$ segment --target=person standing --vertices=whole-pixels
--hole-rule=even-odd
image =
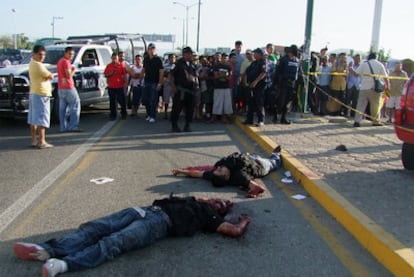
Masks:
[[[295,84],[298,78],[298,74],[300,63],[297,57],[298,53],[298,49],[296,45],[292,45],[286,49],[286,55],[280,59],[280,62],[276,69],[276,73],[277,85],[280,91],[279,101],[278,108],[281,115],[280,124],[291,124],[286,118],[289,102],[293,101],[295,93],[294,92]],[[273,122],[277,122],[277,116],[275,115]]]
[[[230,64],[225,60],[224,61],[221,53],[216,53],[215,57],[217,62],[213,67],[214,77],[214,85],[213,108],[213,115],[210,121],[212,123],[214,122],[217,116],[221,116],[222,123],[227,123],[227,119],[226,116],[233,114],[232,99],[232,93],[229,82],[232,77]]]
[[[361,85],[360,91],[357,103],[357,112],[354,119],[354,127],[360,127],[360,121],[361,121],[367,105],[369,102],[370,106],[370,113],[373,120],[373,126],[379,126],[383,125],[379,122],[380,118],[380,105],[383,92],[376,92],[374,89],[374,79],[371,74],[380,75],[386,77],[388,75],[383,64],[378,61],[376,53],[370,53],[368,57],[368,61],[362,63],[355,71],[352,67],[350,70],[353,74],[357,75],[362,76]],[[383,78],[384,86],[384,90],[388,89],[389,85],[387,78]],[[370,65],[373,68],[371,73]]]
[[[250,66],[254,59],[253,58],[253,54],[251,50],[247,49],[245,53],[246,58],[241,65],[240,74],[239,78],[237,82],[240,84],[241,90],[239,102],[238,107],[240,108],[240,112],[246,112],[247,102],[249,90],[248,85],[246,79],[246,69]]]
[[[144,59],[143,69],[144,79],[145,84],[143,94],[143,101],[146,108],[147,115],[146,120],[151,123],[154,123],[156,120],[156,116],[158,104],[159,94],[158,94],[162,87],[163,83],[164,73],[164,69],[162,61],[156,54],[156,48],[155,44],[151,43],[148,46],[148,55]]]
[[[317,79],[318,83],[316,91],[316,99],[317,111],[319,111],[319,115],[323,116],[327,115],[327,106],[328,96],[330,93],[331,68],[331,65],[328,64],[328,57],[326,56],[322,56],[321,59],[321,63],[319,69],[320,75]]]
[[[52,95],[52,87],[50,82],[53,78],[52,73],[48,71],[44,64],[42,63],[45,57],[46,53],[44,46],[40,45],[35,45],[33,49],[33,55],[29,67],[30,87],[29,104],[29,108],[27,121],[30,126],[31,134],[31,146],[41,149],[50,148],[54,146],[46,141],[45,129],[50,127],[50,98]]]
[[[169,104],[171,100],[172,96],[172,91],[170,81],[170,75],[171,71],[175,68],[176,59],[176,55],[174,54],[169,54],[168,56],[168,60],[164,65],[164,78],[163,95],[162,100],[163,98],[164,115],[164,119],[168,119],[168,112]]]
[[[194,109],[194,97],[195,93],[198,88],[198,77],[196,68],[192,61],[192,56],[193,50],[189,47],[185,47],[182,51],[183,57],[179,60],[177,62],[175,67],[170,74],[170,83],[173,96],[173,104],[171,116],[172,130],[174,132],[182,132],[178,125],[178,121],[181,111],[185,108],[185,123],[184,132],[191,132],[190,124],[192,121]]]
[[[115,120],[117,115],[117,101],[121,107],[121,118],[125,120],[127,116],[126,105],[126,99],[124,91],[125,79],[127,72],[125,65],[119,62],[118,54],[113,53],[111,57],[112,61],[111,63],[107,65],[104,71],[104,74],[108,81],[108,91],[110,103],[110,120]]]
[[[261,48],[257,48],[253,50],[254,56],[254,60],[251,64],[246,70],[246,77],[247,81],[250,91],[248,102],[248,108],[246,120],[245,119],[244,124],[253,124],[253,118],[255,112],[257,114],[258,120],[257,126],[263,126],[265,116],[264,103],[266,80],[265,82],[266,74],[266,62],[264,58],[264,52]]]
[[[348,74],[347,81],[347,88],[346,99],[345,103],[348,107],[350,104],[352,108],[350,112],[350,117],[354,118],[355,114],[355,111],[357,104],[358,97],[361,84],[361,78],[360,76],[356,76],[353,74]],[[350,62],[349,66],[350,70],[352,67],[355,71],[359,66],[361,61],[361,58],[359,54],[355,54],[353,58],[353,62]],[[347,108],[345,111],[345,116],[347,116]]]
[[[340,104],[345,102],[346,78],[348,71],[346,61],[346,53],[340,53],[337,61],[332,65],[331,72],[333,75],[330,84],[330,90],[331,96],[339,102],[330,102],[334,103],[332,110],[333,115],[343,115],[343,106]]]
[[[394,66],[394,70],[388,75],[391,77],[400,77],[395,79],[391,78],[390,81],[390,89],[389,87],[390,94],[389,98],[385,105],[388,118],[388,122],[391,123],[394,116],[395,109],[400,107],[400,102],[406,80],[408,77],[407,73],[402,69],[402,63],[399,61],[397,61]]]
[[[138,55],[135,56],[135,64],[130,67],[130,71],[129,75],[131,76],[132,92],[133,95],[132,100],[132,109],[131,116],[137,116],[137,112],[141,101],[143,86],[144,85],[143,78],[141,73],[143,68],[142,61],[142,56],[138,54]]]
[[[74,83],[73,76],[75,72],[75,67],[70,63],[74,55],[74,51],[73,47],[66,47],[64,51],[64,57],[60,59],[57,65],[58,83],[59,105],[60,132],[82,132],[82,129],[79,128],[80,114],[81,108],[80,103],[80,99]]]

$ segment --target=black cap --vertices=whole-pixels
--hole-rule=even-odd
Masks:
[[[191,48],[192,47],[184,47],[182,50],[183,55],[185,53],[191,53],[192,55],[193,51]]]
[[[151,43],[148,45],[148,49],[152,48],[156,48],[155,44],[154,43]]]
[[[259,54],[264,55],[264,53],[263,49],[259,48],[257,48],[253,50],[254,53],[258,53]]]

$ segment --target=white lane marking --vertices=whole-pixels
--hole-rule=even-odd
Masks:
[[[0,216],[0,236],[6,228],[26,209],[47,189],[70,168],[99,140],[114,126],[117,121],[110,121],[99,130],[92,135],[86,142],[79,147],[69,156],[46,176],[36,184],[3,212]]]

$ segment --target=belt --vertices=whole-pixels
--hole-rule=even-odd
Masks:
[[[150,206],[149,209],[154,212],[159,214],[166,222],[169,228],[173,227],[172,226],[172,223],[168,215],[163,211],[161,207],[154,205],[152,206]]]

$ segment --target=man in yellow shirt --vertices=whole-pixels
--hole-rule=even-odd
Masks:
[[[46,142],[45,135],[45,129],[50,127],[50,98],[52,95],[52,87],[50,82],[53,78],[53,76],[42,63],[46,55],[46,51],[44,47],[40,45],[37,45],[33,47],[32,59],[29,65],[29,75],[31,84],[30,87],[29,106],[28,119],[27,121],[30,126],[32,147],[36,147],[40,149],[51,148],[54,146]]]

